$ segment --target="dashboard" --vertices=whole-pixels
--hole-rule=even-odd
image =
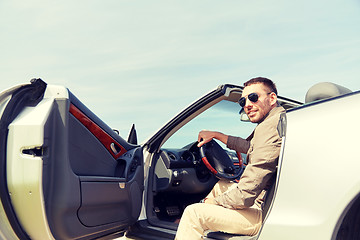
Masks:
[[[165,191],[174,191],[184,193],[199,193],[210,190],[218,180],[207,168],[201,159],[199,149],[197,146],[198,142],[194,142],[180,149],[171,148],[161,149],[155,168],[156,184],[156,191],[160,192]],[[236,153],[231,151],[226,151],[235,164],[238,160]]]
[[[185,148],[177,149],[163,149],[163,155],[165,162],[166,160],[166,165],[169,169],[182,168],[190,168],[198,166],[201,164],[201,160],[198,147],[195,145],[198,143],[196,143],[189,146],[190,145],[183,147]]]

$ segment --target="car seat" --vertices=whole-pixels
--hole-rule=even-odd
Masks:
[[[305,103],[307,103],[311,102],[328,98],[334,97],[348,93],[352,92],[351,90],[342,86],[329,82],[322,82],[314,85],[307,91],[305,98]]]

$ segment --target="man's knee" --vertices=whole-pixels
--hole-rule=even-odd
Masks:
[[[198,215],[197,212],[199,208],[200,208],[202,204],[203,206],[203,203],[193,203],[195,204],[188,205],[185,209],[183,213],[183,217],[186,216],[191,216],[193,217]]]
[[[203,203],[196,203],[190,205],[185,208],[182,218],[187,218],[189,222],[190,221],[197,224],[206,224],[206,220],[207,222],[209,218],[213,217],[213,212],[212,210],[214,206],[215,205]]]

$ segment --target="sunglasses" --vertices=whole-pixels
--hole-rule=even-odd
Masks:
[[[258,101],[259,97],[260,96],[256,93],[250,93],[247,97],[252,103],[256,103]],[[238,102],[241,107],[244,107],[246,104],[246,97],[241,97]],[[269,94],[267,95],[271,94],[271,92],[266,94]]]

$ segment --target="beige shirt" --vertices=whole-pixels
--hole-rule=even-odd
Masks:
[[[246,139],[241,138],[239,137],[229,136],[227,146],[229,148],[239,152],[247,152],[248,164],[237,185],[237,187],[215,198],[216,203],[227,208],[236,209],[241,209],[251,207],[255,202],[262,206],[267,188],[272,182],[272,178],[276,171],[281,145],[281,139],[278,133],[277,127],[281,113],[285,112],[284,107],[275,107],[262,122],[257,125],[253,133]]]

